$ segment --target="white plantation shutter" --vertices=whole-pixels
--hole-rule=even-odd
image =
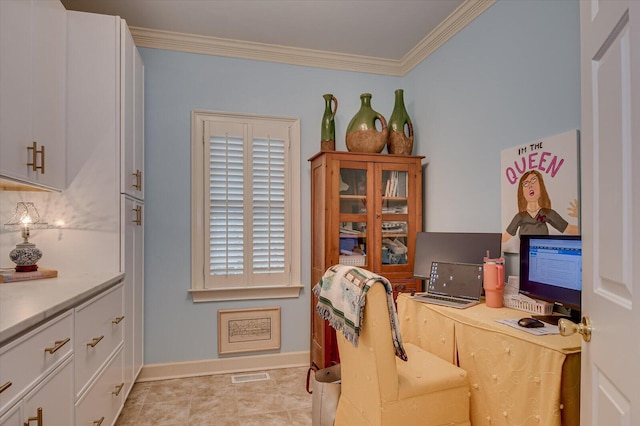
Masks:
[[[252,199],[253,227],[253,274],[272,274],[285,272],[285,245],[286,241],[285,214],[286,201],[285,184],[285,141],[281,139],[253,138],[253,195]]]
[[[266,125],[259,123],[209,122],[205,127],[205,176],[206,200],[208,223],[207,260],[208,269],[205,279],[206,288],[226,287],[283,285],[288,283],[290,268],[290,228],[287,224],[289,215],[290,190],[287,180],[287,169],[289,137],[289,127],[280,125]]]
[[[242,137],[227,134],[223,136],[212,135],[210,139],[209,154],[209,261],[209,274],[214,275],[241,275],[244,270],[244,155],[244,142]]]

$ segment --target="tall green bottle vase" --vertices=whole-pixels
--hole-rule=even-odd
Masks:
[[[389,154],[404,155],[412,155],[414,140],[414,133],[412,123],[404,105],[403,89],[397,89],[395,92],[395,105],[389,120],[389,141],[387,147]]]
[[[337,98],[331,94],[325,94],[323,97],[325,101],[325,109],[322,121],[321,138],[321,151],[335,151],[335,123],[334,119],[338,106]]]

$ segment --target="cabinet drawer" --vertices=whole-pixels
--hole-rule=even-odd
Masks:
[[[56,425],[73,425],[73,406],[74,402],[73,393],[73,358],[69,357],[30,392],[24,397],[22,405],[23,425],[26,424],[33,426],[33,422],[29,422],[27,418],[37,416],[39,408],[42,414],[42,422],[40,422],[43,426]]]
[[[0,416],[0,426],[20,426],[22,425],[21,421],[20,412],[21,405],[16,405],[8,412]]]
[[[85,394],[76,404],[76,425],[91,425],[101,423],[103,426],[112,425],[124,401],[123,362],[122,350],[121,348],[111,360],[106,368]]]
[[[5,388],[0,394],[0,413],[14,402],[46,374],[62,362],[73,350],[73,314],[71,310],[46,323],[24,336],[0,349],[0,388]]]
[[[123,326],[128,319],[123,318],[123,285],[121,284],[114,288],[106,291],[76,309],[75,324],[75,394],[79,396],[89,381],[117,348],[123,340]]]

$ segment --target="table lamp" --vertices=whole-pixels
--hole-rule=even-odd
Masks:
[[[10,253],[10,258],[16,265],[15,272],[24,272],[35,271],[39,268],[36,264],[42,256],[42,252],[32,243],[28,241],[30,234],[30,228],[46,225],[46,222],[42,221],[38,212],[35,206],[32,202],[18,202],[14,213],[10,220],[4,225],[11,226],[21,226],[23,242],[18,244]]]

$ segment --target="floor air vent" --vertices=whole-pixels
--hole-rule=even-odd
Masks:
[[[270,378],[269,374],[265,372],[255,373],[236,375],[232,375],[232,383],[234,384],[250,382],[269,380]]]

